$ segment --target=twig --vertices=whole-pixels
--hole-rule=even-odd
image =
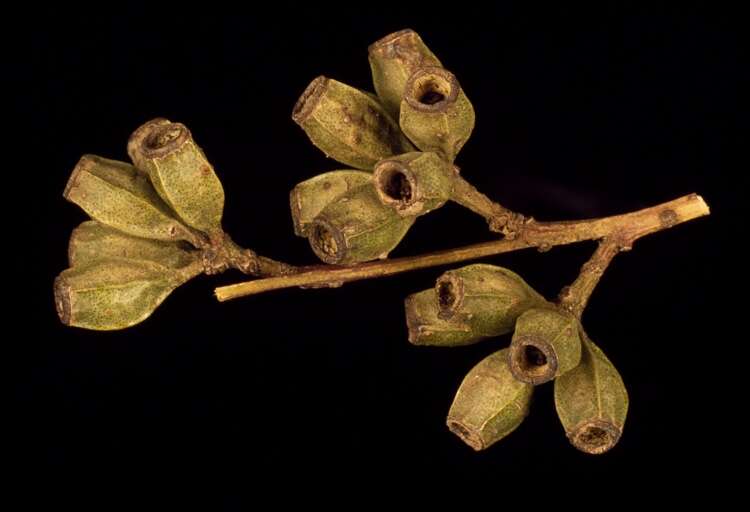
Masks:
[[[601,240],[595,252],[591,257],[582,267],[579,275],[572,284],[562,289],[558,298],[559,306],[573,314],[576,318],[580,319],[592,293],[613,258],[627,247],[622,245],[622,241],[618,237],[614,236]]]
[[[625,214],[591,220],[552,222],[537,222],[529,218],[514,238],[477,244],[418,256],[371,262],[348,267],[318,266],[292,274],[256,280],[217,288],[215,293],[218,300],[223,301],[273,290],[292,287],[306,287],[337,286],[343,283],[357,280],[382,277],[424,268],[461,262],[532,247],[546,250],[552,247],[588,240],[598,240],[616,235],[618,240],[628,248],[639,238],[709,214],[709,207],[699,195],[691,194],[656,206]]]

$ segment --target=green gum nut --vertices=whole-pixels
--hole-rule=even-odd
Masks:
[[[507,349],[503,349],[488,356],[473,368],[463,380],[451,406],[447,420],[449,429],[471,447],[478,451],[486,448],[508,435],[520,425],[528,413],[533,391],[532,385],[518,381],[512,376],[508,364]]]
[[[444,205],[451,195],[455,173],[452,166],[435,153],[411,152],[382,160],[376,164],[373,174],[373,180],[378,196],[383,204],[395,209],[401,216],[417,216],[425,214]]]
[[[311,82],[298,100],[293,111],[292,118],[306,133],[312,142],[328,156],[344,164],[358,169],[371,170],[379,160],[415,149],[401,132],[397,124],[374,97],[362,91],[327,77],[321,76]]]
[[[400,126],[409,139],[422,151],[439,153],[447,161],[452,162],[471,134],[474,126],[475,116],[473,108],[454,75],[445,69],[437,67],[420,68],[412,74],[407,82],[400,110]]]
[[[408,296],[405,300],[405,311],[409,342],[415,345],[451,347],[469,345],[486,338],[471,331],[470,326],[464,323],[449,321],[442,319],[438,316],[438,310],[435,290],[431,288]]]
[[[436,304],[440,318],[454,322],[468,324],[475,334],[486,337],[497,336],[511,332],[518,317],[528,309],[545,303],[544,299],[512,271],[501,267],[484,264],[476,264],[445,272],[436,282],[435,290]]]
[[[182,123],[173,123],[163,119],[158,119],[147,123],[135,131],[129,141],[129,150],[137,167],[148,175],[158,193],[186,224],[205,233],[221,232],[221,223],[224,204],[224,190],[218,177],[202,151],[195,143],[189,130]]]
[[[360,186],[370,183],[372,176],[369,172],[353,170],[339,170],[325,173],[306,180],[296,185],[290,193],[290,205],[295,235],[305,237],[308,233],[308,229],[315,217],[329,204],[346,193]]]
[[[124,233],[95,221],[85,221],[72,231],[70,238],[68,252],[69,263],[70,267],[86,266],[104,259],[121,258],[154,262],[168,268],[181,268],[191,264],[197,260],[199,253],[183,242],[166,242],[132,236]]]
[[[518,317],[510,348],[510,367],[516,379],[536,385],[549,381],[564,374],[577,366],[581,358],[581,343],[579,335],[579,322],[574,316],[551,307],[531,308]]]
[[[97,330],[114,330],[126,328],[139,323],[149,317],[159,304],[178,286],[200,272],[199,266],[194,266],[190,272],[179,272],[148,261],[136,261],[119,258],[96,261],[90,265],[66,269],[54,281],[54,295],[58,314],[63,324],[76,327]]]
[[[556,410],[567,435],[572,444],[581,451],[592,454],[601,454],[611,449],[620,440],[628,409],[628,395],[620,374],[605,355],[582,331],[583,345],[581,361],[578,366],[555,380],[554,391]]]
[[[368,47],[368,54],[375,91],[384,107],[394,119],[398,119],[401,102],[407,82],[412,73],[422,67],[434,66],[441,67],[441,63],[425,44],[417,33],[410,29],[404,29],[385,36]]]
[[[343,265],[386,258],[389,252],[396,247],[414,222],[415,217],[402,217],[392,209],[385,206],[380,202],[372,184],[367,184],[350,191],[327,205],[314,220],[308,231],[308,239],[315,254],[326,263]]]
[[[73,170],[63,194],[67,200],[76,204],[95,220],[128,234],[135,236],[169,241],[184,240],[195,244],[196,236],[189,228],[176,219],[175,215],[159,196],[148,179],[129,164],[92,155],[84,155]]]

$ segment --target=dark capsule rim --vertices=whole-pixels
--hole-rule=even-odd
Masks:
[[[302,125],[316,108],[328,87],[330,79],[321,74],[311,81],[307,86],[298,99],[293,108],[292,114],[292,118],[297,124]]]
[[[556,378],[559,364],[556,352],[551,344],[545,338],[538,336],[525,334],[521,335],[515,334],[509,347],[508,360],[510,370],[516,380],[530,384],[539,385],[550,381]],[[544,366],[532,371],[528,369],[528,365],[526,362],[526,347],[532,347],[541,352],[544,356],[546,360]]]
[[[409,165],[397,159],[387,159],[379,161],[375,166],[372,175],[373,184],[379,198],[383,204],[396,208],[399,211],[405,210],[419,202],[421,198],[419,183]],[[393,173],[399,173],[405,177],[410,187],[409,199],[397,199],[387,192],[387,182]]]
[[[403,100],[415,111],[426,113],[443,113],[447,111],[456,103],[461,89],[457,79],[451,72],[441,67],[435,66],[430,66],[417,69],[408,79],[405,88]],[[419,90],[419,81],[431,76],[436,77],[449,87],[449,94],[445,94],[443,99],[433,104],[428,104],[420,102],[421,91]]]
[[[308,241],[313,251],[324,263],[331,264],[341,264],[344,260],[348,251],[346,240],[341,230],[325,218],[317,217],[310,224],[307,233]],[[331,236],[336,245],[335,253],[330,253],[319,246],[320,238],[318,235],[320,229],[325,230],[329,236]]]
[[[594,418],[581,421],[566,433],[572,445],[579,450],[590,455],[597,455],[602,454],[612,449],[619,441],[622,435],[623,428],[617,425],[613,422],[602,418]],[[587,441],[592,429],[596,429],[606,435],[606,441],[595,445]]]
[[[153,123],[147,126],[140,142],[139,151],[144,158],[151,159],[163,157],[172,153],[178,150],[185,144],[192,139],[191,132],[184,124],[176,122],[170,122],[168,123]],[[177,136],[171,137],[166,143],[161,143],[158,139],[174,129],[178,130]]]

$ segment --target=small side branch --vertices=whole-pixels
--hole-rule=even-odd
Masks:
[[[616,236],[600,241],[599,245],[590,259],[582,266],[579,276],[571,285],[562,289],[558,298],[559,306],[580,319],[590,297],[611,261],[623,248]]]

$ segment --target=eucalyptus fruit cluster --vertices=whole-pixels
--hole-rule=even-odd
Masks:
[[[482,340],[513,333],[510,347],[498,351],[485,358],[468,373],[461,384],[448,413],[447,426],[474,450],[484,449],[508,435],[519,426],[528,413],[535,386],[554,380],[555,409],[573,446],[589,453],[600,454],[613,447],[620,438],[628,408],[628,396],[620,375],[606,356],[588,337],[575,316],[545,299],[516,274],[505,268],[483,264],[475,264],[446,272],[436,280],[435,287],[411,295],[404,301],[410,343],[417,345],[449,347],[473,344]]]
[[[174,289],[201,273],[214,274],[230,268],[269,279],[217,288],[219,301],[283,287],[335,286],[358,279],[377,277],[531,247],[539,248],[597,239],[600,245],[575,282],[554,303],[547,300],[510,269],[478,263],[443,273],[432,288],[411,295],[404,301],[409,340],[413,345],[447,347],[467,345],[513,333],[510,346],[485,357],[463,379],[448,413],[447,427],[475,450],[485,449],[516,429],[529,412],[534,387],[553,381],[556,411],[572,445],[594,455],[611,449],[620,439],[628,408],[628,395],[618,371],[586,334],[579,320],[589,296],[612,258],[641,237],[708,214],[708,205],[696,193],[626,215],[572,222],[538,222],[507,210],[478,191],[462,177],[454,161],[474,129],[475,111],[458,81],[412,29],[385,36],[368,48],[375,95],[320,75],[309,84],[294,106],[292,117],[318,149],[344,166],[296,184],[289,197],[295,235],[306,237],[317,257],[334,267],[297,268],[238,247],[221,228],[225,193],[212,165],[185,126],[162,118],[147,122],[132,134],[126,147],[131,164],[86,154],[73,169],[63,195],[91,217],[71,232],[68,253],[69,267],[54,280],[54,297],[60,319],[66,325],[99,330],[123,329],[145,320]],[[452,200],[484,217],[491,230],[502,234],[504,239],[419,257],[356,265],[389,256],[419,217],[445,205]]]
[[[177,287],[201,273],[218,273],[231,266],[250,274],[261,273],[261,266],[266,263],[251,251],[237,247],[221,228],[225,192],[212,166],[186,126],[159,118],[145,123],[132,134],[126,147],[132,164],[92,155],[84,155],[74,168],[63,193],[67,200],[80,206],[91,218],[73,230],[69,241],[68,258],[70,267],[57,276],[54,285],[55,302],[60,319],[66,325],[99,330],[123,329],[143,321]]]
[[[417,218],[439,208],[451,199],[485,216],[493,229],[503,231],[512,219],[505,209],[493,203],[462,179],[454,160],[471,135],[475,120],[474,109],[455,76],[445,68],[413,30],[403,30],[386,36],[369,47],[369,59],[376,96],[325,76],[316,77],[307,87],[295,105],[292,116],[313,143],[329,157],[348,167],[319,175],[296,185],[289,195],[295,234],[308,238],[315,255],[328,264],[352,264],[386,257],[402,240]]]

